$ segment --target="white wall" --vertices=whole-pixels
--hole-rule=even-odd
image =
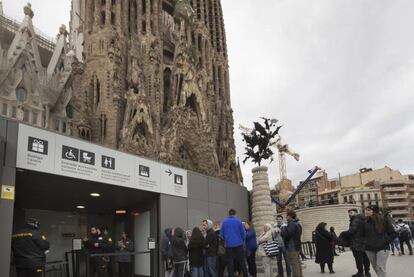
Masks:
[[[134,235],[135,251],[148,251],[147,244],[147,240],[150,236],[150,212],[144,212],[134,219]],[[135,271],[134,271],[136,275],[147,276],[151,276],[151,266],[150,253],[146,254],[139,254],[135,255]]]

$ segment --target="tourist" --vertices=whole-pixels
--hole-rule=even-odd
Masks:
[[[365,219],[363,215],[359,214],[357,208],[351,208],[348,212],[350,219],[350,223],[349,230],[341,233],[343,237],[350,241],[350,247],[352,251],[355,261],[358,272],[351,277],[363,277],[365,272],[365,276],[371,277],[370,270],[370,263],[365,250],[364,229]]]
[[[335,273],[333,270],[334,253],[332,250],[333,241],[334,241],[332,234],[327,230],[327,225],[324,221],[318,224],[318,225],[312,235],[315,244],[316,250],[316,257],[315,262],[320,264],[321,273],[325,273],[325,264],[329,265],[328,266],[329,272],[331,274]]]
[[[248,275],[245,261],[244,244],[246,236],[244,228],[242,223],[240,219],[236,218],[236,211],[233,209],[229,209],[229,217],[224,220],[222,224],[220,234],[224,239],[226,250],[227,259],[228,277],[234,277],[234,271],[235,261],[237,261],[243,273],[244,277],[248,277]]]
[[[99,228],[92,226],[89,231],[90,231],[89,237],[84,237],[83,242],[84,246],[88,253],[88,255],[102,254],[108,251],[112,247],[107,244],[107,240],[103,238],[103,236]],[[90,256],[89,275],[92,276],[98,275],[98,277],[108,277],[108,267],[109,259],[105,256]]]
[[[397,235],[396,231],[389,220],[385,218],[380,214],[378,206],[374,205],[369,205],[365,210],[367,218],[364,227],[364,233],[366,253],[375,271],[379,277],[386,277],[386,264],[389,254],[389,244]]]
[[[174,266],[172,256],[172,229],[167,227],[164,231],[164,237],[162,238],[161,245],[161,249],[162,257],[164,261],[165,269],[165,277],[172,277],[174,273]]]
[[[188,257],[188,250],[186,244],[186,240],[184,231],[180,228],[175,228],[172,232],[172,253],[174,268],[174,277],[183,277],[186,270],[186,268]]]
[[[410,228],[408,224],[404,223],[402,219],[399,219],[397,224],[396,226],[398,234],[399,241],[402,255],[405,255],[404,250],[404,242],[407,246],[409,251],[409,255],[413,255],[413,252],[411,244],[411,240],[412,236]]]
[[[214,230],[214,226],[212,221],[210,220],[204,220],[203,223],[203,228],[206,233],[205,242],[205,275],[208,277],[217,277],[217,250],[218,242],[217,235]]]
[[[117,248],[119,255],[116,256],[116,260],[118,264],[119,273],[119,277],[128,277],[132,276],[131,257],[132,253],[134,250],[134,246],[132,240],[130,240],[125,232],[121,232],[121,239],[118,241]]]
[[[271,277],[272,269],[272,265],[271,261],[273,260],[273,257],[269,257],[266,253],[264,248],[265,244],[273,240],[273,237],[272,232],[273,232],[271,224],[265,224],[263,228],[263,233],[259,236],[257,240],[258,248],[258,257],[262,257],[262,261],[264,270],[264,277]]]
[[[189,254],[189,259],[192,277],[203,277],[204,275],[204,268],[203,270],[204,262],[204,257],[203,253],[205,244],[205,240],[201,231],[198,227],[194,227],[193,231],[192,229],[192,234],[189,240],[188,248]]]
[[[246,243],[245,241],[246,249],[246,254],[248,269],[250,276],[255,277],[256,277],[257,273],[256,266],[256,254],[257,246],[256,233],[254,228],[251,222],[245,222],[244,225],[246,232]]]
[[[287,227],[287,226],[283,221],[283,216],[281,215],[277,215],[276,218],[276,222],[273,227],[274,231],[274,236],[277,241],[278,241],[279,247],[279,254],[277,257],[277,265],[278,273],[277,277],[282,277],[284,276],[283,263],[283,258],[285,261],[286,271],[287,277],[291,277],[291,268],[287,254],[287,252],[286,248],[284,244],[284,241],[281,235],[281,231],[282,229]]]
[[[284,240],[285,246],[287,250],[289,260],[292,270],[293,277],[303,277],[301,263],[299,258],[301,247],[301,241],[302,227],[299,223],[299,221],[296,216],[296,212],[290,209],[287,213],[287,220],[288,222],[287,227],[281,230],[281,234]]]
[[[336,246],[338,241],[338,237],[335,232],[335,228],[332,226],[330,228],[330,233],[332,237],[333,241],[332,242],[332,248],[334,256],[339,256],[336,252]]]
[[[214,224],[214,230],[217,236],[218,245],[217,246],[217,269],[218,277],[224,277],[224,272],[227,264],[227,260],[226,256],[224,239],[220,236],[221,225],[220,221],[216,221]]]
[[[400,243],[399,238],[397,235],[392,242],[390,244],[391,249],[392,253],[391,255],[394,256],[395,254],[395,249],[397,249],[399,257],[400,256],[402,255],[400,247]],[[397,231],[398,229],[396,225],[397,224],[393,224],[394,230],[396,230]]]

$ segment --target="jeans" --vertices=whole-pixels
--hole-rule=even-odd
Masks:
[[[365,271],[365,274],[369,273],[370,269],[370,262],[368,258],[366,253],[363,251],[352,250],[353,255],[355,260],[356,266],[359,274],[364,274]]]
[[[204,275],[204,271],[202,266],[200,267],[192,267],[191,269],[191,273],[192,277],[203,277]]]
[[[398,237],[394,239],[393,242],[390,243],[392,253],[394,254],[395,250],[396,248],[399,253],[401,251],[400,247],[400,243]]]
[[[386,277],[386,266],[387,260],[389,256],[389,251],[387,250],[381,250],[376,252],[372,251],[366,251],[366,253],[370,261],[375,272],[377,273],[378,277]]]
[[[256,250],[253,250],[247,257],[248,271],[251,276],[255,277],[257,276],[256,261]]]
[[[301,262],[299,257],[300,253],[300,251],[288,251],[288,256],[290,264],[292,268],[292,273],[293,277],[303,277]]]
[[[228,261],[227,269],[228,267],[228,277],[234,277],[234,265],[236,261],[237,261],[240,266],[241,272],[242,272],[244,277],[248,277],[248,274],[246,266],[245,259],[244,247],[242,246],[237,246],[239,247],[226,248],[226,252]]]
[[[401,253],[404,254],[404,243],[406,243],[410,254],[413,254],[412,245],[411,247],[410,239],[400,239],[402,238],[399,239],[400,243]]]
[[[217,257],[206,257],[205,269],[205,273],[206,277],[217,277]]]
[[[283,266],[283,259],[285,260],[286,272],[288,274],[292,273],[291,272],[291,267],[289,261],[289,260],[286,249],[283,247],[282,247],[278,250],[280,250],[279,255],[277,255],[277,260],[278,274],[280,275],[284,275]]]

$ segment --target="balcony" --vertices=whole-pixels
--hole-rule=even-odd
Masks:
[[[411,212],[409,210],[405,210],[395,209],[397,210],[392,209],[391,211],[393,215],[401,215],[399,216],[403,215],[407,215]]]
[[[388,202],[386,205],[386,206],[391,208],[394,207],[407,207],[409,204],[409,202]]]
[[[405,193],[401,193],[403,194],[391,195],[385,195],[385,199],[405,199],[409,196]]]
[[[395,192],[406,191],[406,187],[387,187],[382,190],[385,192]]]

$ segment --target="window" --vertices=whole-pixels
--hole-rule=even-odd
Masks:
[[[62,125],[62,132],[65,133],[66,133],[66,125],[67,127],[66,122],[63,122]]]
[[[98,105],[100,101],[100,83],[98,79],[96,82],[96,105]]]
[[[16,118],[17,114],[17,110],[16,106],[13,106],[12,109],[12,118]]]
[[[375,195],[374,194],[375,197],[376,202],[378,199],[378,194],[376,192]]]
[[[344,203],[347,203],[348,201],[348,197],[346,196],[344,196]]]
[[[2,106],[2,115],[7,116],[8,108],[8,107],[7,103],[3,103]]]
[[[32,123],[33,125],[37,125],[38,123],[38,114],[37,112],[33,112],[32,115]]]
[[[23,121],[25,122],[29,122],[29,111],[25,109],[23,109]]]
[[[360,194],[360,198],[361,202],[365,199],[364,198],[363,194]]]

